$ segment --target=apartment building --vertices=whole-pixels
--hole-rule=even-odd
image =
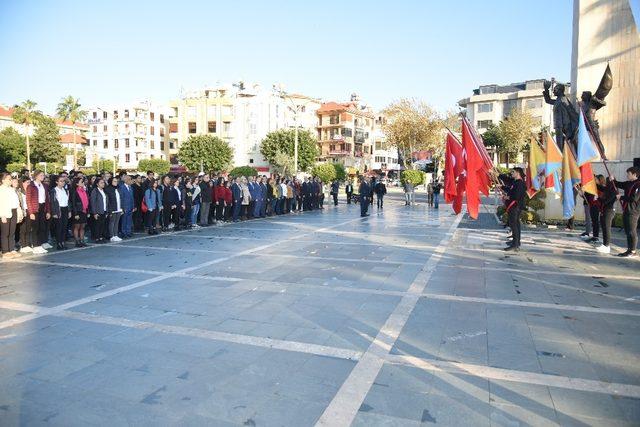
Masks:
[[[130,104],[96,107],[88,110],[88,123],[89,127],[87,153],[87,165],[92,165],[94,161],[105,160],[114,160],[118,169],[137,170],[138,162],[143,159],[168,159],[169,151],[169,109],[155,105],[148,101]]]
[[[373,152],[373,133],[375,126],[375,116],[371,109],[361,104],[357,96],[353,94],[350,101],[342,103],[334,102],[323,103],[317,111],[317,135],[320,152],[320,159],[326,161],[339,162],[344,164],[349,174],[362,173],[367,172],[370,168],[371,156]]]
[[[177,155],[180,145],[191,136],[207,134],[216,136],[226,141],[234,150],[234,165],[239,166],[248,165],[254,167],[260,172],[266,173],[270,171],[270,165],[260,154],[260,144],[269,132],[295,127],[315,131],[316,121],[316,111],[320,106],[320,101],[313,98],[298,94],[289,95],[276,88],[266,89],[257,84],[247,84],[243,82],[232,84],[220,85],[188,93],[180,99],[171,102],[172,114],[170,121],[170,140],[169,147],[172,164],[178,163]]]
[[[385,121],[385,117],[381,115],[377,115],[375,121],[375,127],[373,131],[373,152],[371,156],[370,166],[370,170],[382,176],[393,178],[399,176],[400,166],[398,156],[398,152],[396,148],[387,146],[386,141],[386,136],[382,129]]]

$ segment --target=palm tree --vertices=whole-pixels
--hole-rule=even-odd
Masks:
[[[42,116],[41,112],[35,109],[36,105],[36,102],[29,100],[25,100],[22,104],[14,106],[14,110],[12,114],[12,118],[15,123],[24,125],[26,128],[26,152],[27,168],[30,175],[31,173],[30,148],[30,135],[32,126],[37,122],[38,118]]]
[[[57,107],[57,115],[60,120],[65,121],[71,121],[72,123],[73,136],[74,154],[74,170],[78,168],[77,160],[76,127],[76,122],[81,122],[86,118],[87,112],[81,109],[81,106],[78,99],[69,95],[60,102]]]

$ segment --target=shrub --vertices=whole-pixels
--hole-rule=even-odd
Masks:
[[[25,164],[19,163],[8,163],[6,166],[7,173],[8,172],[12,173],[15,172],[20,172],[24,169],[26,169],[26,168]]]
[[[401,172],[401,181],[403,185],[406,181],[411,182],[415,187],[424,183],[425,175],[422,171],[414,170],[406,170]]]
[[[346,172],[344,165],[340,163],[333,163],[334,168],[336,173],[336,179],[340,181],[344,181],[345,180],[347,175]]]
[[[320,163],[313,167],[311,172],[312,176],[320,178],[324,182],[330,182],[336,179],[336,170],[333,163]]]
[[[93,175],[97,175],[97,171],[94,168],[90,167],[83,167],[85,168],[80,168],[80,170],[84,175],[88,176]]]
[[[258,175],[258,171],[254,168],[250,166],[239,166],[241,167],[236,167],[232,169],[229,173],[230,176],[234,178],[239,177],[249,177],[256,176]]]
[[[143,172],[152,171],[159,175],[164,175],[168,173],[170,169],[170,163],[168,160],[158,159],[141,159],[138,164],[138,171]]]

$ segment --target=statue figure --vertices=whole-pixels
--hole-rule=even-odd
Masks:
[[[578,114],[572,105],[565,93],[565,84],[554,84],[553,93],[556,98],[552,99],[548,92],[553,82],[545,80],[543,94],[546,104],[553,105],[553,114],[554,118],[553,122],[556,142],[560,150],[563,150],[565,140],[572,141],[577,131],[578,119]]]
[[[603,160],[607,160],[605,154],[605,149],[599,134],[599,124],[595,117],[596,111],[606,105],[605,97],[607,96],[613,85],[612,74],[608,64],[595,95],[590,91],[583,91],[581,97],[581,108],[584,113],[588,129],[591,133],[597,145]]]

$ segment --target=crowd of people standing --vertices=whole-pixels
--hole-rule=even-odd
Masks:
[[[76,247],[87,246],[86,230],[94,243],[118,242],[132,237],[134,232],[146,232],[151,235],[184,228],[204,227],[220,223],[323,209],[324,199],[323,184],[319,178],[259,177],[231,177],[201,173],[197,176],[165,175],[157,179],[153,171],[143,175],[130,175],[125,172],[114,175],[108,172],[98,175],[86,176],[80,172],[62,173],[58,175],[47,175],[42,171],[36,171],[31,174],[0,174],[0,244],[3,260],[19,257],[21,253],[42,254],[53,248],[52,241],[58,250],[66,249],[68,240],[72,238]]]

